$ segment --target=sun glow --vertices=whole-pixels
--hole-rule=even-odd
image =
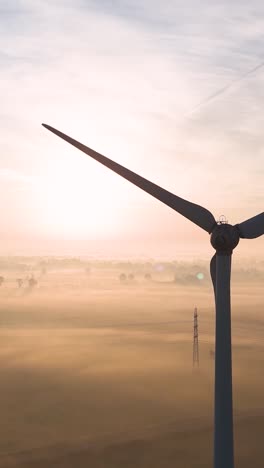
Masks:
[[[122,221],[124,209],[124,197],[121,196],[118,187],[118,181],[114,175],[100,166],[96,167],[95,162],[71,158],[63,161],[63,165],[61,164],[49,171],[47,178],[43,179],[37,189],[40,198],[41,214],[41,230],[50,235],[65,238],[72,238],[76,239],[106,237],[110,236],[118,231],[122,230]]]

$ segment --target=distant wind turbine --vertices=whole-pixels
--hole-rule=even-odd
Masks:
[[[231,259],[233,249],[238,245],[240,238],[251,239],[256,238],[264,234],[264,212],[257,215],[239,224],[233,226],[222,220],[217,222],[212,214],[207,209],[183,199],[171,193],[124,167],[48,125],[42,124],[47,129],[132,183],[173,209],[200,227],[211,235],[211,243],[216,251],[210,263],[211,276],[215,294],[216,316],[215,347],[215,400],[214,435],[214,468],[234,468],[233,439],[233,416],[232,393],[232,360],[231,337],[231,316],[230,293]]]

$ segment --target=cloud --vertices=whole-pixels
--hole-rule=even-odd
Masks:
[[[7,168],[0,168],[0,179],[4,180],[2,181],[15,182],[26,183],[26,184],[30,183],[30,185],[33,181],[33,178],[30,176],[20,173],[15,170]]]
[[[34,177],[45,176],[59,157],[59,150],[70,157],[73,149],[67,148],[46,134],[39,124],[44,121],[59,128],[181,196],[204,203],[214,212],[223,211],[245,217],[252,214],[252,209],[260,211],[263,204],[262,180],[258,175],[263,168],[262,104],[263,100],[262,68],[239,82],[240,77],[246,74],[263,60],[261,45],[264,19],[264,8],[258,0],[249,5],[241,1],[238,9],[228,5],[227,1],[219,2],[200,1],[198,5],[192,1],[183,3],[171,2],[164,7],[157,1],[137,1],[111,2],[111,7],[105,2],[23,0],[19,5],[12,1],[5,14],[4,33],[1,39],[0,51],[2,59],[1,84],[1,102],[0,122],[2,128],[1,141],[5,166],[11,160],[20,172],[33,173]],[[141,204],[143,215],[138,221],[153,213],[143,195],[127,191],[120,204],[133,205],[132,199]],[[200,106],[190,117],[188,113],[223,88],[227,91],[204,106]],[[167,217],[162,218],[162,209],[157,207],[156,218],[163,219],[163,226],[169,225],[166,236],[172,225]],[[257,201],[252,208],[252,199]]]

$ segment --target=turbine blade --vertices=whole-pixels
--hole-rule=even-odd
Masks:
[[[264,234],[264,212],[261,213],[237,225],[239,232],[241,238],[251,239],[256,238]]]
[[[75,140],[65,134],[46,124],[41,124],[46,128],[55,134],[105,166],[140,188],[162,202],[176,211],[209,233],[211,233],[216,223],[216,222],[212,214],[207,209],[183,199],[169,192],[117,163],[95,151]]]
[[[215,253],[211,260],[210,265],[210,272],[213,285],[214,290],[215,302],[216,300],[216,255]]]

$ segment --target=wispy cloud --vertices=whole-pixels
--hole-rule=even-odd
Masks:
[[[0,168],[0,180],[4,181],[13,182],[30,183],[34,182],[33,181],[33,178],[30,176],[23,174],[12,169],[6,168]]]
[[[113,2],[75,1],[25,0],[21,2],[10,1],[4,9],[3,31],[0,44],[1,74],[0,78],[1,108],[0,114],[2,155],[3,163],[8,167],[10,161],[21,172],[43,175],[52,167],[59,151],[72,155],[70,149],[45,134],[40,125],[43,121],[56,126],[180,195],[206,203],[215,211],[228,209],[232,199],[231,213],[243,216],[252,215],[252,197],[256,197],[256,211],[260,211],[263,204],[262,180],[258,175],[263,168],[263,82],[264,71],[259,65],[263,60],[262,50],[264,19],[264,7],[260,1],[255,0],[249,4],[241,0],[234,7],[224,0],[220,3],[207,0],[168,3],[164,5],[155,0]],[[121,201],[127,206],[131,197]],[[161,216],[161,209],[157,208],[157,217]]]

